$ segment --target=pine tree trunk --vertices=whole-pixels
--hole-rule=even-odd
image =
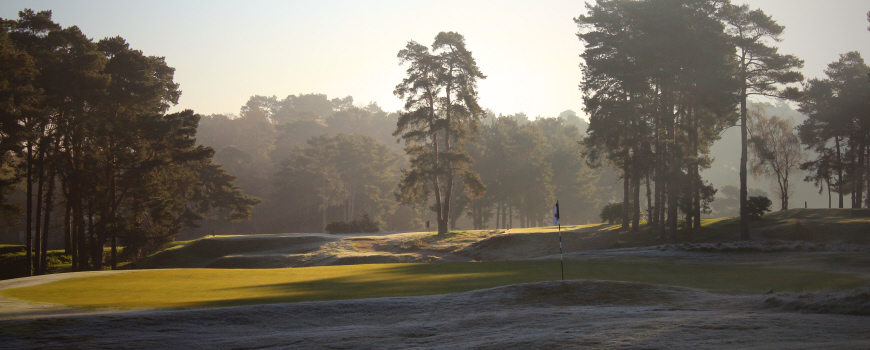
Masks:
[[[843,166],[841,153],[840,140],[839,136],[835,136],[835,142],[837,153],[837,171],[838,179],[836,188],[838,193],[839,203],[839,207],[840,209],[844,208],[843,183],[843,177],[842,170]]]
[[[33,205],[32,201],[33,195],[33,176],[32,172],[33,166],[33,156],[32,145],[29,140],[27,143],[26,170],[26,221],[25,225],[26,235],[25,248],[26,252],[27,266],[26,276],[33,276],[33,236],[32,217]]]
[[[656,160],[654,168],[654,182],[655,186],[653,194],[654,194],[654,200],[651,220],[651,224],[658,229],[659,219],[661,207],[661,190],[662,184],[660,176],[658,156]]]
[[[68,199],[69,197],[67,191],[62,191],[65,193],[63,197],[67,198],[65,205],[64,222],[64,253],[67,255],[72,255],[72,240],[71,231],[72,233],[71,224],[72,215],[71,210],[71,204]]]
[[[35,246],[34,273],[38,275],[42,269],[41,265],[42,259],[42,225],[43,191],[44,181],[45,183],[44,175],[45,171],[44,167],[45,147],[40,147],[38,166],[39,172],[37,182],[36,205],[35,211],[36,215],[35,220],[35,226],[34,230],[35,234],[34,243]]]
[[[647,206],[647,217],[648,221],[647,225],[649,226],[654,223],[653,214],[652,200],[651,196],[650,179],[650,175],[648,171],[645,175],[646,192]]]
[[[622,210],[623,208],[622,219],[622,229],[628,229],[630,222],[630,197],[631,199],[630,182],[631,180],[630,175],[628,151],[626,151],[624,156],[623,163],[623,203]]]
[[[93,204],[89,200],[87,213],[88,221],[87,231],[88,235],[87,239],[90,247],[90,263],[89,270],[102,270],[102,256],[103,250],[102,244],[98,245],[97,242],[96,230],[94,224],[94,211]]]
[[[865,149],[864,145],[862,141],[858,141],[858,156],[857,154],[858,162],[857,169],[855,173],[857,178],[855,179],[856,185],[856,196],[855,200],[856,208],[861,208],[863,203],[864,184],[865,160]]]
[[[111,243],[111,270],[117,270],[117,228],[115,223],[116,211],[116,180],[114,172],[114,158],[112,157],[108,165],[109,171],[109,197],[108,195],[109,203],[109,213],[107,225],[106,227],[110,229]]]
[[[865,207],[870,208],[870,173],[868,173],[868,168],[870,168],[870,161],[865,159],[863,171],[864,177],[866,179],[865,190],[866,194],[865,199]],[[866,157],[870,156],[870,143],[865,140],[864,151],[864,156]]]
[[[672,243],[677,241],[678,199],[679,183],[678,172],[681,170],[677,163],[677,150],[675,146],[668,148],[668,202],[668,228],[669,238]],[[673,96],[670,91],[666,90],[666,105],[666,122],[668,142],[674,146],[676,139],[676,122],[674,112]]]
[[[692,164],[692,177],[694,182],[693,191],[693,214],[694,222],[693,229],[698,230],[701,226],[701,206],[700,189],[703,184],[700,177],[699,160],[699,126],[700,128],[698,114],[694,112],[692,121],[693,125],[692,130],[692,143],[694,158],[695,158]]]
[[[513,218],[513,206],[511,205],[509,205],[508,222],[508,228],[513,228],[512,220]]]
[[[632,174],[632,216],[632,231],[636,232],[639,230],[640,212],[640,179],[641,175],[639,170],[639,166],[635,164],[634,169],[635,169]],[[635,163],[637,163],[640,160],[634,159]]]
[[[744,78],[744,85],[741,92],[740,107],[740,120],[741,142],[741,153],[739,174],[740,182],[740,224],[741,240],[749,240],[749,220],[747,206],[748,189],[747,178],[748,146],[747,131],[747,91]]]
[[[662,208],[659,208],[659,217],[658,222],[660,234],[660,239],[663,241],[667,239],[667,228],[666,215],[668,203],[667,199],[669,183],[665,174],[665,169],[666,165],[664,161],[662,161],[661,168],[659,169],[661,174],[659,179],[661,179],[660,184],[662,188],[660,192],[660,200],[659,204]],[[658,191],[659,184],[657,182],[656,187]]]
[[[54,166],[52,165],[48,181],[48,187],[46,195],[46,199],[44,220],[42,236],[42,242],[41,246],[42,248],[40,266],[40,274],[43,275],[47,273],[47,251],[49,232],[50,218],[53,207],[52,207],[55,175],[54,170]]]
[[[825,182],[826,182],[828,194],[829,200],[829,209],[832,208],[832,199],[830,183],[827,179]]]

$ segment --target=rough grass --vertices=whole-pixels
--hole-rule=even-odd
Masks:
[[[789,293],[779,293],[769,297],[765,300],[765,304],[769,307],[774,307],[788,310],[819,313],[831,313],[870,316],[870,287],[862,287],[850,290],[829,290],[813,292]]]
[[[41,285],[1,291],[3,296],[31,301],[46,302],[88,307],[159,308],[213,307],[291,302],[440,294],[467,291],[521,283],[559,280],[559,262],[552,260],[524,261],[473,263],[400,264],[383,264],[280,269],[234,270],[218,269],[180,269],[143,271],[133,273],[69,279]],[[851,288],[867,284],[867,278],[859,275],[808,270],[768,268],[719,264],[693,264],[670,261],[629,261],[612,259],[565,260],[566,279],[584,279],[641,282],[728,291],[758,292],[767,290],[788,291],[815,290],[826,288]]]
[[[816,219],[799,223],[792,225],[772,228],[764,231],[763,234],[766,238],[782,240],[796,240],[812,242],[822,242],[841,241],[845,243],[870,245],[870,218],[864,217],[834,217],[828,218]]]
[[[184,268],[197,267],[220,268],[272,268],[317,266],[350,264],[521,260],[559,254],[559,234],[556,226],[504,230],[476,230],[454,231],[441,235],[431,232],[413,232],[384,235],[327,236],[329,240],[303,241],[310,238],[288,235],[265,235],[206,238],[173,247],[141,261],[137,268]],[[768,231],[767,238],[783,240],[801,240],[811,242],[822,242],[834,240],[870,244],[870,235],[862,234],[870,231],[870,218],[851,218],[851,209],[794,209],[769,214],[762,218],[750,221],[750,228],[784,224]],[[564,253],[603,249],[658,246],[671,243],[668,237],[662,238],[657,228],[646,226],[646,222],[641,222],[641,229],[637,232],[622,230],[620,225],[563,225],[561,233]],[[740,218],[711,218],[702,220],[702,227],[692,232],[682,230],[677,233],[677,243],[731,243],[739,241]],[[816,230],[810,236],[797,234],[803,226]],[[832,227],[837,229],[833,234],[826,233]],[[797,225],[792,224],[798,220],[805,220]]]
[[[816,209],[818,208],[808,209],[798,208],[796,209],[791,209],[783,211],[779,211],[766,214],[764,217],[767,217],[777,219],[807,219],[830,218],[844,218],[851,217],[852,209],[841,209],[837,208],[831,209]]]

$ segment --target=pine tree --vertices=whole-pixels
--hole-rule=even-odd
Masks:
[[[411,40],[398,54],[400,62],[409,64],[406,78],[393,90],[396,96],[405,100],[404,111],[399,118],[394,136],[399,136],[405,140],[405,151],[410,156],[411,168],[404,170],[400,186],[400,199],[406,203],[413,203],[434,194],[434,208],[439,234],[447,233],[451,205],[457,180],[461,180],[465,184],[464,189],[472,197],[478,197],[484,193],[485,188],[478,175],[467,168],[473,162],[465,150],[465,144],[473,139],[483,112],[477,101],[477,79],[485,79],[471,54],[466,48],[464,37],[456,32],[440,32],[432,43],[432,50]]]

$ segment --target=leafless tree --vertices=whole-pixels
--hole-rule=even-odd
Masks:
[[[801,148],[800,141],[795,132],[795,128],[791,119],[779,117],[775,115],[769,116],[762,106],[755,105],[750,112],[749,131],[751,136],[750,143],[752,151],[752,155],[750,163],[752,176],[756,179],[761,176],[769,178],[775,182],[774,191],[781,199],[781,210],[788,210],[788,200],[794,190],[789,185],[789,179],[800,171],[800,167],[806,157]]]

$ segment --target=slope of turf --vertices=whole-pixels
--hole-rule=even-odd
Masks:
[[[70,279],[36,286],[5,290],[0,295],[12,298],[87,307],[161,308],[214,307],[292,302],[440,294],[515,284],[559,279],[559,262],[550,260],[470,263],[386,264],[312,267],[308,268],[240,270],[204,269],[153,270],[121,274]],[[718,290],[756,292],[772,289],[778,291],[816,290],[826,288],[847,288],[869,283],[867,278],[858,275],[808,270],[768,268],[719,264],[693,264],[662,260],[631,261],[612,259],[566,260],[566,279],[591,279],[644,282]]]

